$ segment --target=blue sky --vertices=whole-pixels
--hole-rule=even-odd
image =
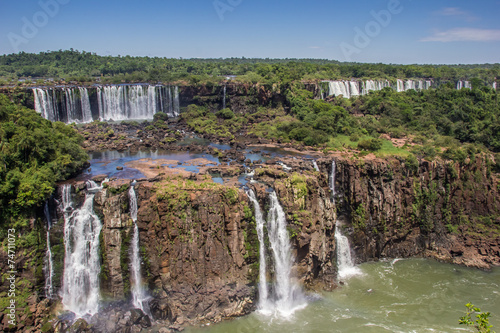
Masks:
[[[34,52],[74,48],[104,55],[121,55],[195,58],[200,57],[318,58],[360,62],[453,64],[458,63],[500,63],[500,1],[424,0],[359,0],[355,1],[313,0],[306,1],[292,0],[153,0],[147,1],[112,0],[108,1],[82,0],[0,0],[0,55],[21,51]]]

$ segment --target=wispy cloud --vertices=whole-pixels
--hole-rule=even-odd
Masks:
[[[500,29],[488,29],[466,28],[455,28],[444,31],[436,31],[433,35],[423,38],[419,41],[426,42],[444,42],[467,41],[483,42],[494,41],[500,41]]]
[[[446,7],[438,11],[434,12],[434,15],[443,16],[456,17],[462,19],[463,19],[469,22],[478,20],[479,18],[468,12],[461,9],[457,7]]]

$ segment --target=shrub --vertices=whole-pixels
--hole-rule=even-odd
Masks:
[[[228,108],[226,108],[221,110],[216,113],[217,117],[224,119],[230,119],[234,118],[235,115],[234,115],[233,111]]]
[[[376,151],[382,148],[383,142],[381,139],[365,139],[367,140],[363,140],[358,143],[358,149],[362,150],[375,151]]]

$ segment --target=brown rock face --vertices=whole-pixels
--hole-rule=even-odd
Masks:
[[[199,183],[183,179],[176,179],[154,184],[150,183],[140,184],[137,189],[139,205],[138,220],[144,252],[148,262],[145,268],[145,276],[152,290],[162,316],[178,322],[191,322],[218,321],[226,317],[243,315],[252,309],[255,290],[256,262],[258,256],[250,244],[255,243],[255,234],[245,194],[235,188],[218,185],[214,183]]]

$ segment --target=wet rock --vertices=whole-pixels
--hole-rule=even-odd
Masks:
[[[91,331],[88,324],[84,319],[80,318],[67,330],[67,333],[90,333]]]

